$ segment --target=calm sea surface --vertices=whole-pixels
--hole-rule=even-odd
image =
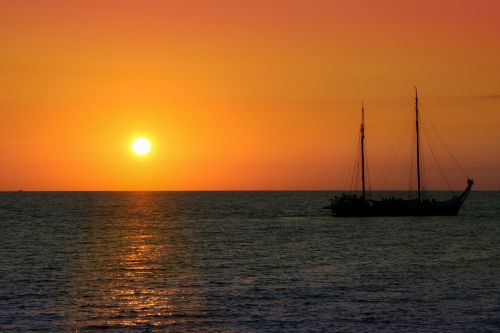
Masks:
[[[326,192],[203,192],[25,193],[0,193],[0,331],[36,331],[59,332],[73,331],[142,332],[166,331],[275,332],[315,331],[320,332],[484,332],[500,330],[500,193],[472,192],[459,217],[351,218],[335,218],[322,208],[334,194]]]

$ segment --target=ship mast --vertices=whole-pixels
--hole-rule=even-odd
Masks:
[[[364,145],[365,137],[364,116],[364,106],[362,102],[362,120],[360,129],[361,141],[361,163],[362,165],[361,170],[362,190],[362,197],[364,201],[366,196],[365,183],[365,152]]]
[[[419,115],[418,94],[416,86],[415,89],[415,105],[416,127],[416,146],[417,168],[417,180],[418,194],[418,198],[419,206],[421,203],[421,185],[420,164],[420,152],[419,131]]]

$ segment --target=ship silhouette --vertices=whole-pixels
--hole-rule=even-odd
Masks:
[[[453,196],[447,200],[426,199],[422,200],[421,177],[421,154],[420,139],[419,116],[419,103],[417,90],[415,87],[415,120],[416,142],[416,167],[417,189],[416,198],[412,199],[407,199],[392,197],[384,198],[377,200],[367,198],[365,175],[365,132],[364,109],[362,105],[362,119],[360,129],[360,154],[361,164],[360,173],[362,189],[360,194],[344,194],[331,199],[330,205],[323,208],[330,209],[335,216],[353,217],[386,216],[450,216],[457,215],[471,190],[474,183],[473,179],[467,178],[467,188],[458,196]]]

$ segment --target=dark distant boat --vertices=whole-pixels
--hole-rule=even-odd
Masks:
[[[420,145],[419,112],[418,95],[416,90],[415,101],[415,119],[416,141],[416,155],[417,185],[418,187],[416,199],[405,199],[392,197],[379,200],[374,200],[366,198],[365,177],[365,137],[364,108],[362,108],[362,120],[360,129],[361,177],[362,189],[361,194],[346,194],[338,196],[331,200],[331,205],[324,207],[331,210],[334,215],[347,217],[352,216],[360,217],[379,216],[450,216],[457,215],[461,207],[471,190],[474,183],[472,179],[467,179],[467,188],[458,196],[454,196],[447,200],[438,201],[434,199],[430,200],[428,199],[422,200],[421,189],[421,177],[420,166],[421,160]]]

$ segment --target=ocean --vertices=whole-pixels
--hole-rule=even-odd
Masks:
[[[472,192],[458,217],[335,218],[323,208],[335,192],[6,192],[0,194],[0,332],[82,332],[403,332],[500,332],[500,192]]]

